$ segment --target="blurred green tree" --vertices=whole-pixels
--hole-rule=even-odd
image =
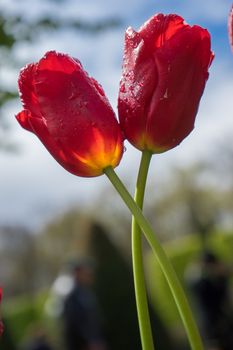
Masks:
[[[27,230],[21,227],[2,227],[0,230],[0,277],[1,285],[4,285],[4,293],[9,297],[21,294],[27,290],[27,293],[32,294],[36,291],[36,279],[35,277],[37,273],[36,252],[35,241],[33,235]]]
[[[194,233],[198,234],[202,243],[203,249],[205,248],[207,235],[214,231],[219,224],[221,211],[220,202],[222,194],[220,189],[216,188],[214,184],[212,186],[210,180],[205,172],[207,169],[201,164],[194,164],[190,167],[181,169],[173,169],[172,174],[166,184],[161,186],[161,197],[157,200],[152,202],[149,212],[149,218],[153,221],[158,232],[163,240],[179,237],[186,234]]]
[[[141,346],[138,325],[134,292],[132,272],[131,267],[117,248],[110,240],[108,232],[99,224],[93,224],[90,237],[90,252],[96,262],[96,292],[105,317],[108,342],[111,350],[116,350],[120,349],[124,350],[131,349],[140,350]],[[172,348],[168,332],[161,322],[159,318],[151,308],[151,313],[152,325],[155,336],[157,347],[163,349],[168,349]]]

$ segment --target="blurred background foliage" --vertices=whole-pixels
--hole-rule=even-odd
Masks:
[[[108,339],[112,349],[140,349],[131,271],[130,238],[130,216],[117,205],[118,199],[113,195],[109,195],[103,203],[101,197],[106,197],[103,192],[93,205],[91,211],[84,211],[78,208],[56,217],[38,232],[30,232],[23,227],[9,226],[0,227],[0,280],[4,288],[3,316],[5,321],[5,330],[1,345],[2,350],[21,349],[25,339],[33,334],[33,327],[44,327],[55,349],[62,349],[59,344],[59,320],[48,315],[45,306],[53,283],[69,260],[81,256],[90,256],[95,259],[97,266],[95,289],[106,317]],[[156,185],[159,189],[149,188],[147,194],[146,214],[159,236],[184,286],[189,294],[185,281],[185,271],[189,264],[197,259],[204,248],[211,247],[226,263],[232,263],[233,235],[233,186],[232,167],[233,148],[224,143],[213,149],[213,156],[204,164],[196,163],[184,168],[172,167],[170,176]],[[58,31],[63,28],[68,28],[91,35],[97,35],[123,24],[121,18],[109,18],[99,21],[86,21],[79,19],[68,21],[48,16],[33,21],[23,16],[15,15],[7,16],[1,11],[0,16],[0,54],[1,60],[0,71],[17,71],[23,64],[15,58],[14,47],[20,45],[27,41],[31,41],[41,32]],[[148,283],[154,332],[159,333],[158,348],[165,349],[185,348],[184,335],[180,320],[166,284],[146,242],[144,242],[146,261],[145,267]],[[9,139],[10,130],[4,117],[4,107],[17,97],[16,87],[1,81],[0,90],[0,151],[15,151],[16,149]],[[216,157],[221,161],[216,163]]]
[[[91,212],[74,209],[55,218],[36,234],[19,227],[2,227],[0,231],[0,276],[7,298],[4,302],[3,311],[7,331],[3,338],[3,345],[9,337],[16,349],[28,338],[31,325],[40,322],[46,330],[55,349],[60,349],[59,328],[59,320],[46,313],[46,305],[53,283],[62,272],[67,263],[76,257],[91,256],[97,264],[95,289],[107,320],[107,332],[111,349],[140,349],[132,280],[130,244],[130,217],[122,215],[121,208],[113,205],[114,211],[109,208],[107,217],[99,214],[105,210],[100,198],[93,207]],[[186,271],[191,263],[197,262],[203,250],[207,248],[212,250],[227,264],[232,265],[233,234],[227,213],[232,210],[231,204],[223,205],[229,194],[226,190],[210,184],[203,186],[202,174],[208,170],[198,164],[193,169],[174,169],[172,176],[173,181],[162,187],[163,196],[152,194],[156,192],[149,189],[150,196],[146,211],[147,216],[157,231],[184,287],[191,302],[192,300],[186,278]],[[178,349],[185,348],[185,336],[181,322],[166,282],[146,242],[144,242],[145,266],[149,291],[154,332],[161,334],[157,337],[161,343],[160,348],[175,349],[175,343]],[[116,197],[110,199],[117,202]]]

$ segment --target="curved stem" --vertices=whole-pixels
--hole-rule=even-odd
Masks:
[[[143,350],[154,350],[153,338],[151,328],[148,306],[143,265],[143,259],[141,230],[134,216],[132,216],[132,254],[133,266],[134,282],[136,302],[142,347]],[[142,154],[140,166],[138,174],[134,199],[139,208],[142,209],[143,207],[145,188],[149,166],[152,154],[145,150]]]
[[[192,350],[204,350],[204,348],[199,333],[186,297],[180,283],[174,270],[161,245],[155,236],[152,227],[144,216],[141,210],[137,205],[111,166],[103,170],[125,203],[131,212],[134,216],[138,224],[141,228],[156,257],[159,264],[162,270],[173,295],[186,331]]]

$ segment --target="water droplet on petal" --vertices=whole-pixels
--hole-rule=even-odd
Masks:
[[[134,90],[134,86],[132,85],[131,86],[130,84],[129,89],[131,92]]]
[[[120,88],[120,92],[123,93],[125,93],[126,89],[125,88],[125,84],[122,84]]]
[[[71,92],[70,97],[69,95],[68,100],[72,100],[73,99],[76,97],[74,92]]]

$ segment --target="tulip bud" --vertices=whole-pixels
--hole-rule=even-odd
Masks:
[[[229,40],[232,51],[233,51],[233,4],[232,6],[229,14],[228,21],[228,28]]]
[[[47,53],[38,63],[29,64],[21,70],[19,78],[19,87],[20,95],[24,109],[16,117],[21,126],[37,135],[44,145],[56,160],[68,171],[78,176],[91,177],[101,175],[107,166],[117,167],[121,159],[123,150],[123,142],[121,130],[110,105],[101,86],[85,72],[80,62],[66,55],[52,51]]]
[[[0,336],[3,334],[4,328],[3,322],[0,320]],[[2,288],[0,288],[0,302],[1,304],[2,296]]]
[[[192,131],[200,99],[202,95],[208,75],[208,69],[213,59],[213,54],[210,49],[210,36],[208,31],[198,26],[190,26],[184,22],[183,18],[173,14],[169,15],[157,14],[148,20],[137,32],[130,28],[126,31],[123,64],[123,73],[120,85],[118,104],[119,117],[121,126],[126,138],[139,150],[148,150],[154,153],[160,153],[168,150],[176,146]]]

